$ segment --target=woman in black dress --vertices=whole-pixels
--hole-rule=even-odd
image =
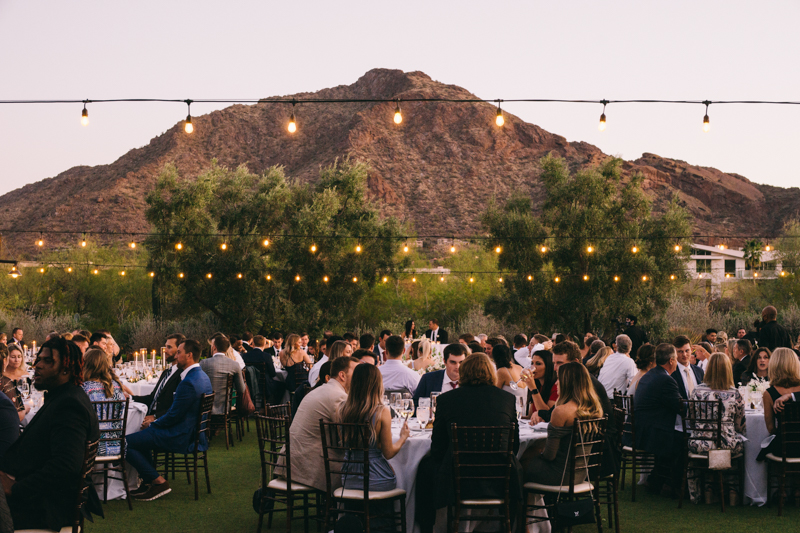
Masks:
[[[756,460],[763,461],[769,453],[778,456],[783,455],[780,432],[777,419],[774,413],[773,407],[774,401],[786,394],[800,392],[800,363],[793,350],[786,348],[776,348],[769,360],[769,380],[771,385],[764,394],[763,399],[765,422],[768,430],[774,437],[767,447],[763,447]],[[800,457],[800,449],[787,449],[787,455],[791,457]]]

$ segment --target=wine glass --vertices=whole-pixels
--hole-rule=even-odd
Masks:
[[[525,401],[524,397],[520,396],[516,396],[516,405],[517,417],[520,421],[524,415],[525,417]]]
[[[430,419],[430,406],[423,406],[420,401],[420,405],[416,408],[417,419],[420,425],[420,429],[425,429]]]
[[[390,405],[394,412],[396,417],[400,416],[401,405],[402,403],[402,393],[390,393]]]
[[[406,422],[413,416],[415,408],[414,409],[414,404],[412,399],[402,399],[402,405],[401,412],[403,416],[406,420]]]
[[[432,392],[430,396],[430,399],[431,419],[435,419],[436,410],[437,406],[437,399],[439,395],[440,397],[441,392]]]
[[[527,388],[527,384],[526,380],[530,374],[525,371],[522,371],[519,380],[515,381],[509,381],[509,388],[512,390],[517,390],[521,388]]]
[[[18,383],[18,388],[23,399],[24,400],[28,400],[30,393],[30,385],[26,379],[21,379]]]

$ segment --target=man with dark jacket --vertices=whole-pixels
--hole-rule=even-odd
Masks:
[[[251,395],[258,391],[265,399],[264,403],[274,404],[279,403],[285,392],[285,383],[275,379],[277,374],[272,356],[266,352],[266,337],[259,335],[255,335],[252,340],[253,344],[250,350],[241,355],[246,365],[256,365],[260,369],[260,363],[264,365],[266,376],[258,376],[258,384],[250,384]],[[267,391],[260,390],[266,387]],[[252,386],[256,385],[257,389]],[[255,397],[253,399],[255,403]]]
[[[20,437],[7,451],[0,462],[0,479],[10,508],[15,530],[28,529],[43,529],[60,530],[74,519],[76,492],[80,485],[86,445],[100,438],[99,426],[95,410],[80,384],[82,380],[82,354],[75,344],[58,336],[44,343],[34,365],[34,386],[45,393],[44,404],[29,423]]]
[[[634,360],[637,356],[638,350],[642,345],[647,343],[648,339],[646,334],[637,324],[637,317],[633,315],[628,315],[625,320],[626,326],[623,332],[631,339],[632,345],[630,355]]]
[[[749,368],[752,347],[749,340],[743,339],[737,339],[734,351],[734,357],[737,361],[732,368],[734,384],[736,386],[740,383],[742,374]]]
[[[792,348],[792,343],[790,335],[782,326],[777,323],[777,309],[773,306],[767,306],[762,311],[762,323],[758,339],[758,346],[767,348],[772,352],[779,347]]]
[[[148,406],[148,412],[143,422],[142,429],[146,428],[155,419],[162,416],[168,411],[172,404],[174,394],[180,382],[180,374],[175,363],[175,358],[178,347],[185,339],[184,335],[176,333],[167,337],[164,351],[168,368],[164,368],[156,386],[150,394],[143,396],[134,396],[133,400]]]

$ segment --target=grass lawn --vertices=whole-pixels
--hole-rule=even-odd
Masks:
[[[206,531],[223,532],[255,532],[258,518],[251,506],[252,495],[260,483],[259,455],[256,443],[255,427],[251,423],[251,432],[231,450],[225,450],[223,441],[216,437],[209,452],[212,495],[205,492],[201,473],[199,502],[194,500],[193,485],[187,485],[185,477],[170,481],[173,492],[153,502],[134,502],[134,511],[129,511],[124,500],[110,502],[104,506],[106,519],[96,518],[95,523],[87,523],[87,533],[190,532]],[[630,503],[630,485],[620,495],[621,530],[627,532],[703,533],[720,532],[785,532],[798,530],[800,510],[793,506],[786,506],[783,517],[777,517],[777,507],[728,507],[722,514],[718,505],[693,505],[685,501],[683,509],[677,510],[677,500],[648,495],[645,490],[637,491],[637,503]],[[286,531],[282,513],[276,513],[271,531],[281,532]],[[596,531],[596,525],[575,528],[576,533]],[[302,520],[297,520],[293,526],[293,532],[303,532]],[[317,531],[312,523],[311,532]]]

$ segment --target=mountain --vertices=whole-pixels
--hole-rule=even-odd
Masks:
[[[403,102],[403,124],[393,124],[394,103],[298,104],[295,110],[299,130],[292,136],[286,130],[291,106],[263,102],[253,105],[238,105],[193,118],[195,133],[186,135],[180,122],[142,148],[133,149],[109,165],[75,167],[0,197],[0,226],[6,230],[7,250],[21,255],[32,250],[37,235],[12,233],[16,231],[75,231],[76,235],[48,235],[48,246],[75,244],[82,231],[144,231],[144,198],[164,164],[174,162],[183,177],[193,177],[209,166],[212,157],[230,168],[245,163],[252,172],[261,172],[273,165],[284,165],[288,176],[311,183],[318,178],[319,168],[345,155],[370,162],[369,188],[384,212],[412,222],[421,235],[461,235],[481,232],[478,214],[491,196],[503,197],[515,190],[527,191],[534,198],[541,198],[542,186],[538,179],[538,160],[551,151],[565,158],[573,169],[600,163],[608,156],[586,142],[572,142],[507,113],[504,128],[494,127],[495,107],[489,103]],[[694,218],[696,235],[722,234],[759,235],[778,233],[785,219],[800,210],[800,191],[756,184],[741,176],[647,153],[622,167],[626,175],[640,171],[658,212],[675,192]],[[353,84],[283,97],[331,99],[409,98],[418,97],[475,98],[466,89],[434,81],[424,73],[374,68]]]

